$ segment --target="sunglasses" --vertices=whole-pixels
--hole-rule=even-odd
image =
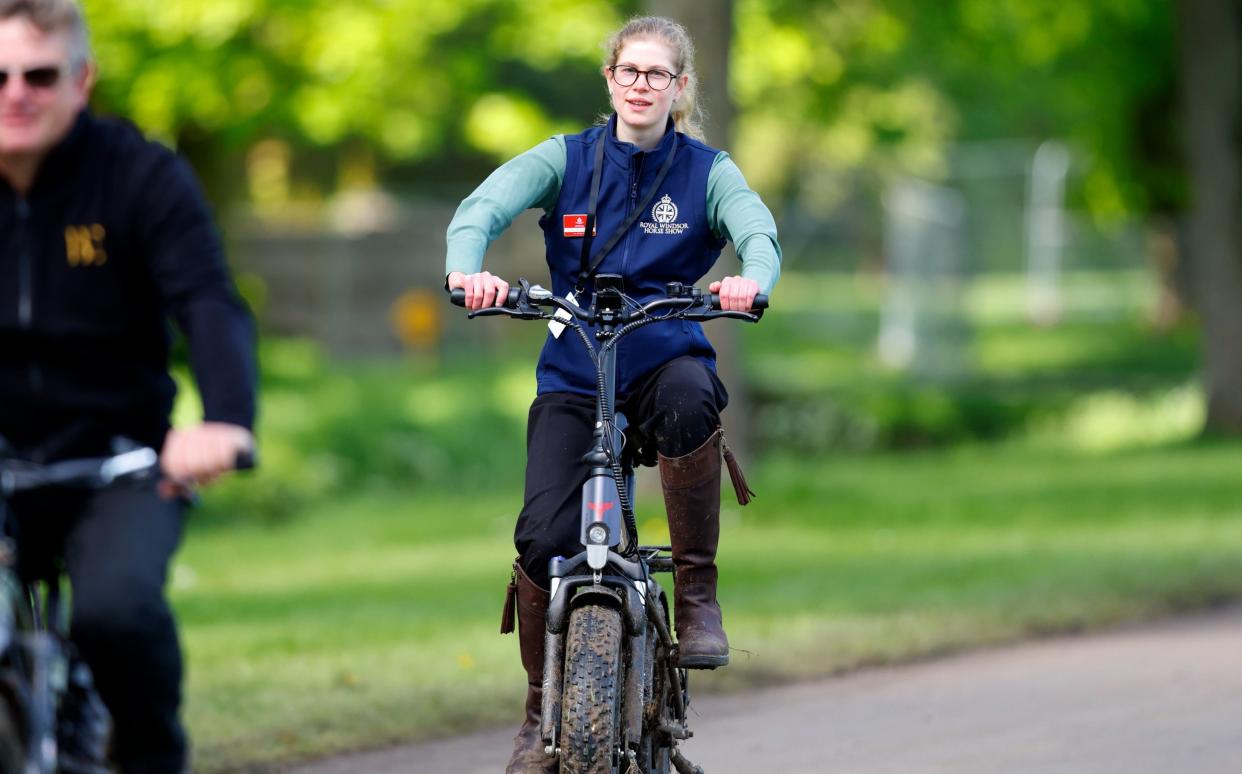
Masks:
[[[11,77],[23,79],[28,87],[35,89],[49,89],[56,85],[62,73],[62,66],[47,65],[21,70],[6,70],[0,69],[0,89],[5,88]]]

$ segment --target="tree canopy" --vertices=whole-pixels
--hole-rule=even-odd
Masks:
[[[637,5],[589,0],[374,0],[345,4],[322,0],[85,0],[103,75],[96,100],[104,109],[131,117],[150,133],[186,148],[198,161],[228,166],[227,181],[248,152],[274,139],[294,158],[329,153],[335,163],[306,165],[328,188],[349,177],[351,160],[396,175],[458,162],[481,167],[519,152],[553,132],[576,129],[606,107],[599,79],[600,43]],[[949,0],[932,4],[911,0],[736,0],[731,91],[737,112],[736,151],[759,189],[804,197],[814,206],[832,206],[850,180],[910,173],[933,177],[945,171],[947,146],[955,140],[1014,136],[1075,139],[1096,160],[1082,195],[1092,210],[1105,215],[1168,206],[1180,197],[1168,114],[1175,80],[1170,9],[1159,0],[1108,0],[1087,5],[1046,0]]]

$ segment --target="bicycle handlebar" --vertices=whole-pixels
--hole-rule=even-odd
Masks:
[[[234,462],[234,470],[239,472],[252,471],[257,467],[257,456],[254,449],[250,449],[238,453]]]
[[[13,462],[0,468],[0,492],[8,496],[18,492],[52,486],[69,486],[89,488],[101,488],[121,479],[145,477],[158,469],[158,454],[150,447],[142,447],[107,457],[66,460],[45,465]]]
[[[503,307],[512,309],[517,306],[522,290],[520,287],[510,287],[506,301]],[[465,290],[461,288],[456,288],[449,291],[451,303],[460,307],[465,307]]]
[[[638,316],[643,317],[661,308],[680,308],[688,310],[698,305],[713,313],[710,317],[728,317],[753,321],[759,318],[753,312],[761,312],[769,307],[769,297],[765,294],[756,294],[752,305],[752,313],[721,310],[719,294],[704,293],[696,288],[672,282],[669,287],[670,296],[646,303],[638,311]],[[504,304],[471,311],[471,316],[498,314],[505,314],[510,311],[521,311],[524,304],[532,307],[547,306],[559,308],[586,322],[592,322],[594,317],[590,311],[536,286],[530,287],[515,287],[510,288]],[[465,291],[460,287],[449,291],[451,304],[465,308]]]
[[[148,447],[138,447],[108,457],[73,459],[42,465],[12,460],[0,465],[0,494],[7,496],[23,491],[54,486],[78,487],[90,489],[105,487],[119,480],[147,477],[159,471],[159,457],[156,451]],[[252,450],[237,453],[233,468],[238,471],[249,471],[256,467],[256,456]]]

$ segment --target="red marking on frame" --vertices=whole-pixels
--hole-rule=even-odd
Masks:
[[[609,502],[595,503],[587,502],[587,508],[595,513],[595,521],[604,521],[604,513],[614,507],[614,502]]]

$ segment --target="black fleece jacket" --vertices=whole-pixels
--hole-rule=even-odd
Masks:
[[[160,449],[177,388],[168,373],[172,319],[188,339],[193,373],[203,399],[204,419],[252,427],[255,411],[256,374],[253,321],[235,291],[207,205],[189,166],[171,151],[147,140],[129,123],[96,117],[84,110],[65,139],[45,159],[29,194],[23,198],[0,177],[0,434],[21,457],[42,461],[108,453],[112,437],[125,436]]]

